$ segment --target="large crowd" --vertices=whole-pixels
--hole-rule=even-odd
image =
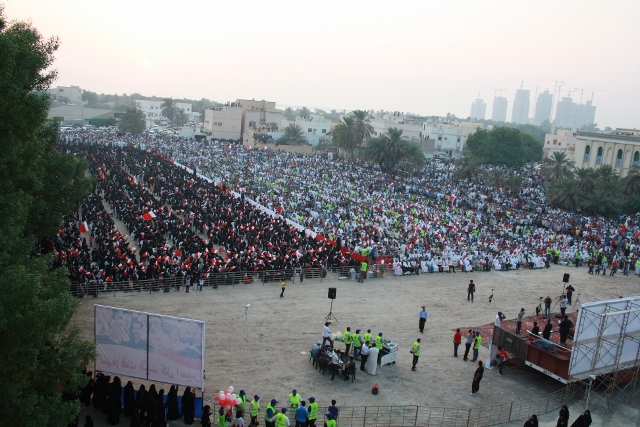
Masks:
[[[120,281],[124,276],[155,277],[183,275],[197,281],[199,275],[222,274],[231,271],[252,271],[357,265],[354,254],[363,254],[375,261],[385,259],[405,267],[398,272],[478,271],[549,267],[552,262],[574,265],[591,265],[595,271],[617,270],[640,274],[639,215],[628,215],[617,218],[591,217],[547,206],[543,179],[536,167],[504,169],[505,175],[521,177],[522,185],[517,192],[509,192],[480,175],[477,181],[455,179],[456,164],[452,161],[432,159],[418,172],[391,174],[368,162],[284,152],[219,141],[198,141],[166,136],[141,137],[68,133],[61,136],[61,149],[89,160],[90,168],[99,178],[90,200],[67,218],[59,236],[52,240],[60,263],[70,266],[71,274],[81,280],[94,262],[98,264],[89,273]],[[129,248],[111,220],[110,213],[123,222],[138,248]],[[90,244],[83,242],[76,229],[78,221],[87,221],[90,229]],[[103,201],[108,204],[110,212],[106,212]],[[499,167],[487,166],[486,171]]]

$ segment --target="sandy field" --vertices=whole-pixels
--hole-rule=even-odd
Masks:
[[[417,405],[466,408],[538,397],[563,388],[562,384],[528,367],[507,370],[501,378],[495,370],[486,371],[477,396],[469,396],[475,364],[453,357],[452,337],[457,327],[465,330],[493,322],[498,310],[503,311],[508,319],[514,319],[522,306],[532,315],[541,296],[562,294],[562,273],[571,273],[570,283],[576,288],[574,302],[578,294],[582,303],[640,294],[639,276],[589,276],[586,268],[554,266],[547,270],[519,270],[506,272],[440,273],[368,279],[362,284],[350,281],[307,279],[302,283],[288,283],[284,298],[279,298],[280,283],[227,286],[200,292],[142,293],[83,298],[72,323],[82,328],[84,337],[93,341],[93,304],[100,304],[206,321],[206,374],[205,401],[214,401],[215,393],[232,385],[250,396],[260,394],[264,406],[273,397],[284,403],[294,387],[306,398],[314,395],[321,407],[328,406],[333,398],[341,407],[372,405]],[[382,334],[399,345],[398,361],[394,366],[378,368],[376,377],[358,370],[356,382],[334,380],[311,367],[308,352],[312,344],[321,339],[324,321],[329,311],[328,287],[338,288],[332,311],[338,320],[331,325],[331,332],[344,331],[347,326]],[[411,371],[411,346],[417,337],[422,337],[422,349],[416,373]],[[425,305],[429,316],[424,336],[418,331],[418,314],[421,305]],[[470,278],[476,283],[475,303],[467,302],[466,289]],[[371,390],[374,383],[380,384],[380,395],[372,395]],[[480,360],[486,360],[489,352],[485,346],[480,351]],[[493,287],[495,302],[490,306],[486,303]],[[638,419],[636,411],[628,421],[633,426]],[[252,304],[245,322],[245,304]],[[122,417],[120,425],[128,425],[129,419]],[[571,422],[578,413],[576,408],[572,413]],[[102,413],[96,416],[99,426]],[[141,381],[133,380],[137,388]],[[341,342],[336,348],[345,348]]]

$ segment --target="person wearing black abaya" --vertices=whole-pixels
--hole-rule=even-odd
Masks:
[[[166,408],[164,400],[164,389],[160,389],[159,393],[158,394],[158,398],[157,421],[159,426],[166,426],[166,412],[165,408]]]
[[[120,377],[116,376],[113,380],[109,386],[108,399],[107,424],[112,425],[118,425],[120,420],[120,414],[122,410],[121,404],[121,400],[122,390]]]
[[[158,394],[156,390],[155,384],[152,384],[149,389],[147,401],[147,427],[156,426],[158,425],[157,419],[158,415]]]
[[[182,396],[182,411],[184,419],[185,424],[189,425],[193,424],[195,415],[195,395],[191,391],[191,387],[186,387],[185,391]]]
[[[86,420],[84,426],[85,427],[94,427],[94,421],[92,419],[91,415],[86,415]]]
[[[129,417],[133,416],[133,412],[135,405],[135,391],[133,386],[132,381],[128,381],[128,382],[124,389],[124,416]]]
[[[111,377],[107,375],[103,375],[101,380],[100,389],[101,396],[102,401],[100,406],[101,412],[108,415],[109,407],[109,397],[110,389]]]
[[[587,410],[582,414],[575,420],[571,426],[572,427],[588,427],[591,425],[592,421],[591,417],[590,412],[591,411]]]
[[[139,426],[146,426],[147,410],[147,403],[148,395],[145,388],[144,384],[141,384],[136,395],[135,404],[138,414]]]
[[[167,420],[172,421],[180,419],[181,415],[179,406],[178,401],[178,386],[172,385],[169,392],[167,396],[167,403],[166,403],[168,410],[167,416]]]
[[[567,405],[563,405],[559,413],[559,417],[557,421],[556,427],[568,427],[569,417],[569,411]]]
[[[91,398],[93,391],[94,386],[94,382],[92,376],[92,372],[88,371],[90,372],[86,372],[87,382],[85,386],[82,390],[80,396],[80,401],[87,407],[91,405]]]

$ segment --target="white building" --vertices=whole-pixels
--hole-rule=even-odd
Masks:
[[[623,129],[619,128],[613,131],[607,133],[601,132],[590,132],[576,131],[576,141],[573,153],[569,150],[567,151],[575,163],[576,168],[598,168],[604,165],[610,165],[618,174],[622,178],[626,177],[631,168],[640,166],[640,130],[634,129]]]
[[[165,101],[137,100],[136,103],[143,112],[147,121],[147,127],[152,127],[154,123],[154,120],[162,117],[162,105]],[[184,110],[188,120],[195,120],[201,115],[192,111],[192,103],[186,103],[176,102],[176,108]]]
[[[331,127],[331,122],[326,119],[321,115],[313,114],[307,117],[297,117],[295,123],[295,124],[299,126],[304,130],[305,134],[309,134],[322,136],[330,133]]]
[[[545,138],[543,158],[550,157],[554,151],[574,151],[577,139],[575,130],[568,130],[558,129],[555,134],[546,134]]]
[[[210,132],[213,139],[232,139],[237,140],[242,138],[242,127],[243,109],[238,106],[224,106],[205,110],[204,127],[206,131]]]
[[[387,132],[389,128],[395,128],[403,130],[403,135],[410,141],[418,142],[421,140],[422,124],[408,118],[403,114],[396,112],[394,113],[386,113],[370,119],[370,123],[373,128],[372,136],[377,137],[381,136]]]
[[[446,122],[441,119],[437,122],[425,122],[422,126],[422,138],[427,141],[434,141],[434,154],[445,153],[451,155],[460,154],[464,148],[468,137],[479,129],[484,127],[484,124],[469,122]]]
[[[71,87],[58,86],[58,87],[49,89],[49,94],[52,100],[60,103],[71,104],[79,106],[83,103],[82,100],[82,89],[79,88],[79,86],[69,86]]]

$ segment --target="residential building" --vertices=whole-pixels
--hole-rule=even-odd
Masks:
[[[551,113],[553,102],[553,96],[547,89],[545,91],[539,94],[538,97],[535,108],[534,117],[532,124],[536,125],[540,125],[546,121],[551,121]]]
[[[486,105],[483,99],[478,98],[472,103],[471,110],[470,118],[473,120],[474,119],[484,120],[485,119],[486,109]]]
[[[507,114],[508,102],[507,98],[500,96],[494,97],[491,120],[495,122],[506,122]]]
[[[79,88],[79,86],[71,86],[67,87],[63,86],[57,86],[56,88],[52,88],[48,91],[50,96],[52,100],[57,102],[67,104],[71,104],[79,106],[83,104],[82,97],[82,89]]]
[[[587,100],[586,104],[582,104],[578,105],[578,109],[576,121],[576,128],[580,129],[586,125],[595,124],[595,113],[596,107],[592,105],[592,100]]]
[[[626,177],[632,167],[636,167],[640,166],[640,130],[636,129],[625,129],[620,128],[609,132],[592,132],[576,131],[576,140],[575,147],[571,156],[575,164],[576,168],[598,168],[604,165],[610,165],[618,174],[622,178]]]
[[[229,139],[238,140],[242,138],[242,129],[243,109],[238,106],[224,106],[205,110],[204,129],[211,133],[211,139]]]
[[[416,142],[420,141],[422,136],[422,124],[407,117],[406,115],[399,112],[395,112],[391,113],[385,113],[379,114],[370,119],[370,123],[373,128],[372,137],[379,137],[386,133],[389,128],[397,128],[403,130],[403,136],[407,138],[408,140]]]
[[[237,99],[235,104],[243,109],[242,128],[242,133],[249,132],[250,130],[257,131],[261,130],[278,131],[281,122],[284,117],[281,112],[276,111],[276,103],[268,101],[260,101],[241,99]]]
[[[137,107],[142,110],[145,116],[148,128],[153,127],[156,119],[162,118],[162,109],[163,100],[136,100]],[[192,111],[192,104],[188,103],[176,102],[176,109],[182,109],[185,113],[189,121],[198,119],[201,115]]]
[[[523,89],[518,89],[516,92],[513,107],[512,114],[512,118],[511,122],[519,124],[529,124],[530,95],[530,91]]]
[[[295,123],[303,129],[306,134],[320,135],[321,136],[330,133],[331,127],[331,122],[326,119],[321,115],[313,114],[307,117],[297,117]]]
[[[576,141],[576,134],[575,130],[571,130],[557,129],[555,133],[551,134],[546,134],[545,139],[543,157],[544,158],[551,156],[553,152],[560,151],[572,151],[575,149]]]
[[[571,128],[575,127],[577,116],[577,106],[570,97],[563,97],[557,104],[556,110],[555,123],[556,126],[566,128]]]
[[[470,122],[447,122],[441,119],[436,122],[428,121],[423,124],[421,134],[422,139],[429,147],[433,142],[433,153],[428,154],[443,154],[455,157],[461,155],[466,143],[467,137],[475,132],[480,128],[484,128],[483,124]]]

